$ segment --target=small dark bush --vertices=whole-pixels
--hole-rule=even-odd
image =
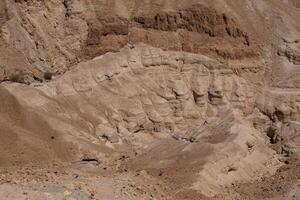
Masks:
[[[26,80],[26,74],[18,72],[14,73],[16,74],[12,74],[9,78],[9,80],[13,82],[25,84],[26,83],[25,78]]]
[[[44,79],[47,80],[52,80],[53,74],[52,72],[45,72],[44,75]]]
[[[10,81],[19,83],[23,83],[24,81],[23,76],[19,74],[13,74],[9,79]]]

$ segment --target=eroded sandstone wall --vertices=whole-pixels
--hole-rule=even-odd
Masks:
[[[142,1],[93,1],[63,0],[39,1],[35,0],[27,1],[17,1],[7,0],[2,3],[1,22],[2,43],[7,44],[22,54],[27,62],[32,66],[30,70],[37,69],[41,72],[50,71],[57,73],[64,73],[73,65],[83,60],[87,60],[111,51],[115,52],[127,44],[144,43],[167,50],[187,51],[211,56],[227,64],[242,76],[255,83],[261,82],[262,78],[269,82],[280,83],[280,85],[290,85],[297,88],[296,78],[289,78],[293,73],[286,69],[298,64],[298,46],[289,44],[285,48],[284,41],[297,41],[299,28],[292,25],[297,23],[291,16],[297,13],[296,8],[277,0],[272,2],[266,1],[258,3],[243,1],[239,1],[235,3],[228,1],[218,2],[202,0],[192,1],[180,1],[174,0],[169,2],[157,1],[152,2]],[[33,73],[37,79],[43,79],[42,75],[35,71]],[[279,74],[280,70],[285,73]]]

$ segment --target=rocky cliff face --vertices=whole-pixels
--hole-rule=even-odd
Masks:
[[[8,184],[0,187],[0,195],[13,199],[21,199],[24,184],[31,188],[26,195],[32,199],[63,198],[80,196],[84,199],[149,199],[256,199],[255,193],[260,193],[263,199],[299,198],[299,177],[293,175],[299,173],[299,139],[300,103],[299,48],[300,28],[296,21],[300,16],[297,1],[208,1],[204,0],[182,1],[143,1],[29,0],[7,0],[0,3],[0,82],[0,98],[2,103],[0,107],[0,167],[3,172],[1,181]],[[44,184],[49,195],[44,194],[40,184]],[[15,187],[9,183],[17,179]]]
[[[245,73],[249,71],[256,74],[260,71],[260,75],[267,70],[274,70],[274,63],[280,62],[278,55],[283,57],[282,62],[287,61],[293,65],[297,64],[297,40],[299,32],[297,24],[297,8],[292,7],[293,3],[289,4],[279,1],[271,2],[267,1],[256,3],[245,1],[240,1],[235,4],[225,1],[221,3],[212,1],[172,1],[168,2],[126,1],[67,1],[53,0],[51,1],[4,1],[1,12],[2,38],[5,42],[22,53],[27,61],[42,72],[51,70],[58,73],[64,72],[71,66],[83,60],[92,58],[111,51],[117,51],[126,44],[145,43],[167,50],[187,51],[212,56]]]
[[[71,65],[83,59],[89,59],[110,51],[117,51],[128,43],[136,43],[141,42],[150,44],[164,49],[186,51],[200,53],[214,54],[223,58],[236,58],[258,56],[254,48],[250,48],[250,39],[248,33],[241,29],[231,16],[200,4],[192,4],[185,2],[186,6],[166,9],[159,8],[159,3],[153,2],[154,7],[143,6],[145,2],[136,2],[132,1],[127,3],[114,1],[110,2],[66,1],[20,1],[16,3],[8,1],[3,13],[3,23],[7,21],[4,27],[3,36],[8,42],[13,44],[18,50],[27,49],[25,56],[31,63],[42,70],[53,68],[53,70],[64,71]],[[16,33],[16,27],[22,34]]]

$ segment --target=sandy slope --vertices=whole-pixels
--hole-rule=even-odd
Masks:
[[[108,178],[119,187],[119,174],[123,174],[128,182],[136,180],[142,185],[148,182],[134,174],[144,172],[154,185],[165,184],[166,188],[159,193],[163,195],[160,199],[171,198],[201,198],[212,197],[231,191],[232,184],[258,181],[265,177],[272,177],[281,166],[285,165],[280,157],[268,144],[273,137],[282,137],[291,144],[285,150],[299,148],[297,130],[286,128],[284,124],[291,128],[292,120],[299,120],[298,112],[294,112],[298,107],[297,92],[284,93],[284,99],[281,92],[270,93],[251,84],[234,74],[231,69],[215,60],[202,55],[182,52],[166,51],[144,45],[137,45],[124,48],[118,53],[111,53],[80,64],[72,70],[50,82],[33,84],[29,86],[15,83],[1,83],[1,97],[5,103],[1,108],[1,120],[4,128],[1,143],[1,165],[4,171],[14,166],[16,171],[12,175],[4,176],[3,181],[8,180],[24,170],[23,166],[28,166],[28,171],[33,173],[28,182],[26,178],[17,181],[17,185],[37,180],[39,184],[48,179],[48,175],[62,184],[59,188],[69,183],[63,180],[71,175],[65,174],[61,176],[51,175],[52,165],[62,166],[60,170],[72,170],[78,162],[82,166],[80,174],[86,175],[84,163],[94,162],[95,166],[93,173],[100,177],[105,175],[107,170],[116,175],[117,179]],[[273,119],[276,135],[268,135]],[[5,195],[13,188],[7,184],[3,189]],[[45,194],[28,192],[38,199]],[[145,188],[147,197],[154,188]],[[103,189],[96,189],[94,194],[101,195]],[[63,195],[60,189],[50,195]],[[38,165],[42,170],[41,175],[35,172]],[[277,148],[283,148],[281,142],[276,142]],[[82,183],[89,182],[88,178],[78,181]],[[43,175],[43,168],[51,171]],[[21,186],[17,186],[19,191],[24,191]],[[232,195],[242,195],[236,191]],[[31,190],[38,186],[30,185]],[[46,185],[51,192],[51,185]],[[291,133],[287,138],[286,133]]]

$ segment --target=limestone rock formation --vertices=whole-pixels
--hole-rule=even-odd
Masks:
[[[100,0],[2,0],[0,6],[0,199],[133,199],[208,199],[299,199],[300,154],[300,88],[299,51],[300,29],[298,23],[300,16],[299,6],[296,0],[240,0],[236,1],[200,0]]]

